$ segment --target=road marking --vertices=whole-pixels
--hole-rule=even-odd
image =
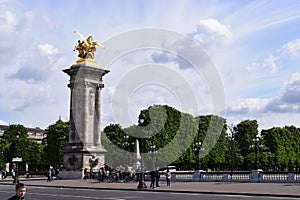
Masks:
[[[96,197],[89,197],[85,196],[73,195],[62,195],[48,194],[32,193],[31,191],[30,195],[45,196],[60,197],[76,198],[87,199],[105,200],[126,200],[124,199],[118,198],[104,197],[106,198]]]

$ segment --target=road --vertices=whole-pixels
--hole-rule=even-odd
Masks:
[[[165,192],[152,191],[146,190],[142,191],[134,190],[116,190],[94,189],[80,189],[68,188],[46,187],[27,186],[27,196],[28,200],[65,200],[63,199],[82,200],[86,199],[89,200],[135,200],[139,199],[148,200],[158,199],[163,200],[193,200],[197,199],[206,200],[272,200],[276,199],[285,200],[291,200],[294,198],[288,197],[281,197],[259,196],[232,195],[211,194],[191,193]],[[0,185],[0,200],[5,200],[14,194],[14,189],[12,185]],[[293,199],[299,199],[298,197]]]

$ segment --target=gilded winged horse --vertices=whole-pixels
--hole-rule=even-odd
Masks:
[[[76,47],[75,45],[75,50],[77,50],[79,54],[78,53],[78,57],[85,59],[94,59],[94,54],[96,51],[96,46],[100,46],[100,47],[104,48],[104,47],[101,43],[92,41],[94,37],[90,36],[89,35],[87,39],[80,33],[76,31],[73,32],[83,39],[83,41],[78,40],[78,43]]]

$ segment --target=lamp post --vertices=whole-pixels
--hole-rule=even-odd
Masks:
[[[150,148],[152,156],[152,162],[154,171],[155,169],[154,155],[156,154],[156,147],[154,143],[154,140],[153,137],[151,143]]]
[[[259,164],[258,157],[258,149],[259,137],[256,135],[253,139],[254,144],[255,158],[254,169],[258,169],[259,165],[258,167]]]
[[[200,157],[199,159],[200,155],[199,157],[200,149],[200,148],[202,144],[200,141],[196,141],[195,144],[194,152],[197,154],[197,159],[195,169],[197,171],[201,170],[200,169]]]
[[[20,136],[20,132],[18,131],[15,136],[16,136],[16,157],[17,159],[15,161],[16,165],[15,170],[15,174],[13,182],[15,184],[19,183],[18,176],[18,160],[19,162],[18,157],[18,140]]]
[[[261,169],[259,169],[259,163],[258,154],[259,148],[262,148],[263,146],[264,145],[259,145],[260,139],[256,134],[255,137],[253,139],[254,145],[251,145],[252,148],[254,148],[255,154],[254,169],[250,171],[252,172],[251,178],[252,176],[252,181],[255,182],[260,182],[262,181],[262,177],[261,174],[263,170]]]
[[[123,144],[122,144],[126,151],[126,157],[125,155],[126,161],[128,164],[129,166],[131,162],[131,159],[129,155],[130,147],[130,146],[135,144],[134,142],[130,143],[129,140],[129,136],[127,133],[123,136],[124,142]]]
[[[195,146],[194,151],[197,155],[197,159],[196,163],[197,161],[195,168],[195,170],[199,170],[201,169],[200,164],[201,166],[200,157],[200,152],[202,152],[206,149],[205,148],[200,146],[203,144],[199,141],[197,141],[196,143],[195,141]]]
[[[140,137],[141,143],[140,141],[141,145],[141,149],[140,147],[141,151],[141,175],[139,180],[139,184],[137,185],[137,189],[140,189],[147,188],[146,183],[145,185],[144,174],[143,158],[144,148],[144,135],[143,133],[141,139]],[[138,122],[139,124],[137,125],[142,126],[144,124],[145,120],[145,116],[143,112],[141,110],[141,112],[138,118]]]
[[[197,156],[197,159],[195,169],[195,173],[194,173],[196,178],[200,181],[201,180],[201,176],[200,171],[201,167],[200,164],[201,166],[200,157],[200,152],[204,151],[206,149],[202,147],[201,148],[202,144],[200,141],[196,141],[195,144],[195,148],[193,149]]]

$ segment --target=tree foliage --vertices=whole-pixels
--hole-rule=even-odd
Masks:
[[[258,132],[258,124],[256,120],[245,120],[234,126],[228,127],[224,118],[213,115],[207,115],[193,116],[166,105],[154,105],[142,110],[145,116],[145,122],[141,124],[137,123],[125,128],[118,124],[111,124],[105,127],[102,133],[102,144],[108,152],[105,157],[105,162],[115,169],[121,165],[126,166],[132,166],[136,159],[134,152],[137,140],[140,144],[140,150],[145,153],[142,158],[147,171],[155,167],[165,167],[165,165],[176,165],[178,169],[185,170],[193,169],[200,160],[202,169],[223,170],[249,170],[253,169],[257,152],[259,167],[265,170],[299,170],[300,166],[300,129],[293,126],[275,127]],[[51,165],[59,168],[63,163],[63,154],[68,137],[69,130],[69,126],[68,122],[58,121],[47,128],[45,133],[47,135],[42,144],[27,139],[28,131],[24,126],[17,124],[11,124],[0,139],[0,166],[5,167],[5,162],[12,162],[12,158],[17,156],[22,158],[24,163],[29,164],[33,169]],[[195,142],[201,142],[201,151],[195,151],[196,146]],[[255,143],[252,138],[259,136],[259,142]],[[16,133],[20,133],[20,137],[16,139]],[[151,147],[155,146],[155,152]],[[257,147],[257,151],[252,147]]]
[[[44,141],[45,147],[43,156],[44,164],[49,166],[49,165],[57,167],[61,167],[63,164],[63,153],[67,142],[69,130],[69,124],[70,123],[66,122],[59,121],[54,124],[50,125],[44,132],[48,135],[47,136]]]
[[[23,125],[17,124],[13,124],[9,126],[9,128],[4,132],[3,139],[2,138],[3,142],[2,149],[3,147],[3,153],[6,155],[5,162],[12,162],[13,157],[17,157],[22,158],[22,162],[31,165],[35,168],[41,164],[41,156],[43,147],[42,144],[37,143],[33,141],[31,141],[27,139],[28,131]],[[19,138],[16,137],[17,133],[19,136]],[[22,169],[22,164],[21,166],[21,171]]]

